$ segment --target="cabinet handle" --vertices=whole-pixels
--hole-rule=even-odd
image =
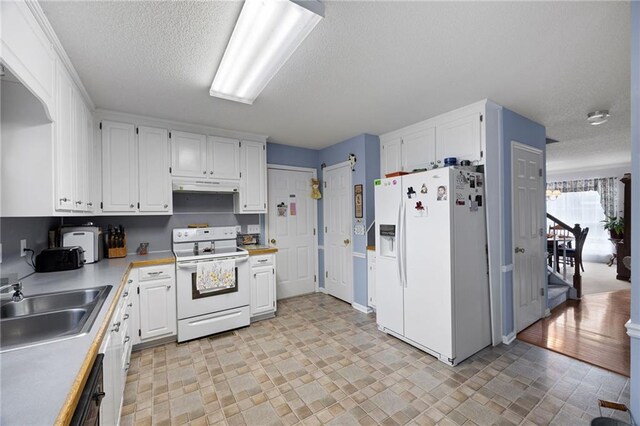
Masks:
[[[130,279],[126,282],[129,284],[130,284],[134,281],[131,279]]]
[[[69,201],[69,199],[65,197],[60,199],[61,202],[65,202]]]
[[[81,205],[83,203],[80,199],[79,201],[76,201],[75,204],[77,205]]]
[[[128,297],[129,293],[127,290],[125,293],[124,291],[123,298],[124,298]]]
[[[147,274],[152,276],[156,276],[162,274],[162,271],[156,271],[154,272],[148,272]]]
[[[205,176],[207,172],[205,171],[203,171],[203,173]]]
[[[245,204],[244,207],[245,208],[248,206]]]
[[[215,173],[212,171],[210,171],[210,174],[212,175]]]
[[[130,204],[130,208],[134,208],[134,204]]]
[[[118,332],[120,327],[121,323],[119,320],[116,324],[115,322],[113,329],[110,331],[117,332]]]
[[[164,204],[164,208],[168,208],[168,204]]]
[[[167,290],[171,289],[172,286],[170,285],[168,285],[166,286]]]
[[[128,307],[132,307],[133,303],[132,302],[127,305]]]
[[[128,370],[130,366],[130,362],[129,362],[126,364],[125,371],[129,371]]]
[[[126,336],[123,343],[128,343],[126,342],[130,341],[130,336]]]
[[[123,320],[127,320],[129,318],[129,314],[125,314],[123,318]]]
[[[87,205],[88,207],[92,207],[93,205],[93,203],[92,202],[88,202]]]
[[[256,261],[259,263],[263,263],[268,261],[268,259],[263,259]]]
[[[256,272],[255,274],[254,272],[254,278],[258,277],[257,276]]]

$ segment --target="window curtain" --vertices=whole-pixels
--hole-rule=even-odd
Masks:
[[[547,182],[547,190],[559,190],[564,193],[575,192],[596,191],[600,196],[600,201],[604,211],[607,216],[617,216],[618,188],[618,180],[614,177],[602,178],[555,182]]]

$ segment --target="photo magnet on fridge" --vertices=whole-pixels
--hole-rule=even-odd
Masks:
[[[469,185],[472,189],[476,187],[476,180],[475,176],[470,176],[469,179]]]
[[[422,194],[426,194],[428,193],[428,189],[426,185],[426,183],[423,183],[421,187],[420,193],[421,192]]]
[[[440,185],[442,186],[438,186],[437,193],[437,201],[446,201],[447,199],[447,187],[444,185]]]

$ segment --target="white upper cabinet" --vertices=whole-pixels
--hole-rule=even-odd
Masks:
[[[234,139],[210,136],[209,135],[207,147],[207,163],[209,176],[218,179],[240,179],[240,142]]]
[[[139,198],[140,204],[139,209],[142,213],[146,211],[153,212],[168,212],[172,203],[171,181],[169,171],[169,159],[168,130],[142,126],[137,128],[139,165]]]
[[[441,168],[444,164],[444,159],[448,157],[455,157],[458,161],[469,160],[476,164],[484,164],[484,141],[483,134],[485,130],[483,119],[488,101],[485,100],[380,136],[381,144],[381,176],[390,173],[400,171],[410,172],[415,169],[432,168],[434,163],[439,162]]]
[[[135,141],[135,128],[133,124],[102,121],[102,212],[136,212],[138,200],[137,165],[137,155]]]
[[[402,138],[395,138],[381,142],[381,175],[384,176],[385,174],[403,170],[402,159]]]
[[[240,168],[242,177],[240,181],[240,193],[236,200],[235,209],[237,213],[267,213],[267,204],[266,151],[266,146],[264,142],[242,141],[240,148]]]
[[[173,176],[190,177],[205,177],[209,174],[207,170],[207,139],[205,135],[176,131],[171,131],[171,173]]]
[[[402,138],[402,162],[404,171],[410,172],[415,169],[430,168],[432,162],[436,161],[435,145],[436,139],[436,128],[433,126],[417,133],[411,134]]]
[[[70,211],[75,207],[74,193],[77,189],[74,183],[74,172],[77,154],[76,149],[77,130],[75,123],[77,113],[73,83],[64,70],[59,66],[57,74],[57,119],[55,125],[55,145],[54,149],[55,163],[54,171],[55,179],[55,210]]]
[[[448,157],[456,157],[458,161],[465,160],[478,161],[482,158],[481,133],[481,125],[482,115],[478,112],[474,112],[460,117],[448,119],[444,116],[438,121],[436,135],[436,158],[442,161]]]

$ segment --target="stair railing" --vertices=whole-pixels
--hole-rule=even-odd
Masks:
[[[582,280],[580,266],[582,263],[582,250],[578,250],[576,246],[574,261],[573,289],[575,289],[577,299],[581,299],[582,287]],[[578,242],[582,231],[580,224],[576,224],[572,227],[568,225],[559,219],[548,213],[545,215],[557,226],[559,226],[572,234],[576,243]],[[556,241],[556,235],[554,234],[553,252],[554,268],[557,268],[557,261],[559,257],[557,252],[558,248],[558,245]],[[565,261],[563,263],[563,277],[566,282],[566,240],[563,246],[563,257]]]

